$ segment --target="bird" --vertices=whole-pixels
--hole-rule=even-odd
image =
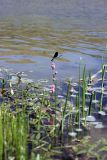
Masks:
[[[55,53],[51,60],[52,61],[56,58],[58,57],[58,52],[55,52]]]

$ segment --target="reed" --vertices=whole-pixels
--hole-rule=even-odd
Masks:
[[[82,117],[85,118],[85,113],[86,101],[85,97],[86,89],[86,66],[84,66],[83,75],[82,88]]]
[[[65,102],[62,113],[61,127],[61,133],[63,133],[64,127],[64,123],[66,115],[67,104],[68,102],[70,91],[70,81],[68,81],[68,85],[66,97]]]
[[[102,77],[101,90],[100,103],[100,111],[104,110],[103,109],[103,97],[104,87],[104,83],[105,71],[105,65],[102,65]]]
[[[92,105],[93,95],[93,91],[90,97],[90,101],[89,105],[88,116],[90,116],[92,112]]]

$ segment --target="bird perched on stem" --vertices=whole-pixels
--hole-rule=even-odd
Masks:
[[[52,61],[56,58],[58,57],[58,52],[55,52],[55,53],[51,61]]]

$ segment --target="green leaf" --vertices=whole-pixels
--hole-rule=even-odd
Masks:
[[[36,160],[40,160],[40,154],[37,154],[36,159]]]
[[[41,135],[40,134],[39,132],[36,136],[36,140],[39,140]]]
[[[107,146],[102,147],[101,150],[100,148],[98,152],[106,151],[107,153]]]

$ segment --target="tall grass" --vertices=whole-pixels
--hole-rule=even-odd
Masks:
[[[68,85],[66,97],[65,102],[62,113],[61,127],[61,133],[63,133],[64,128],[64,124],[66,116],[66,112],[68,100],[69,99],[70,87],[70,81],[68,81]]]
[[[86,88],[86,66],[84,66],[83,75],[82,88],[82,117],[85,118],[85,112],[86,102],[86,98],[85,100],[86,96],[85,98]]]
[[[29,120],[28,120],[24,111],[22,112],[17,113],[11,112],[10,108],[9,107],[11,106],[4,104],[3,103],[0,107],[1,108],[0,115],[0,131],[1,129],[0,136],[0,158],[3,159],[7,160],[11,158],[21,159],[26,160],[28,156],[27,147],[27,140],[29,128]]]
[[[104,110],[103,109],[103,104],[102,106],[103,101],[103,97],[104,87],[104,83],[105,71],[105,65],[102,65],[102,78],[101,91],[100,104],[100,111]]]

